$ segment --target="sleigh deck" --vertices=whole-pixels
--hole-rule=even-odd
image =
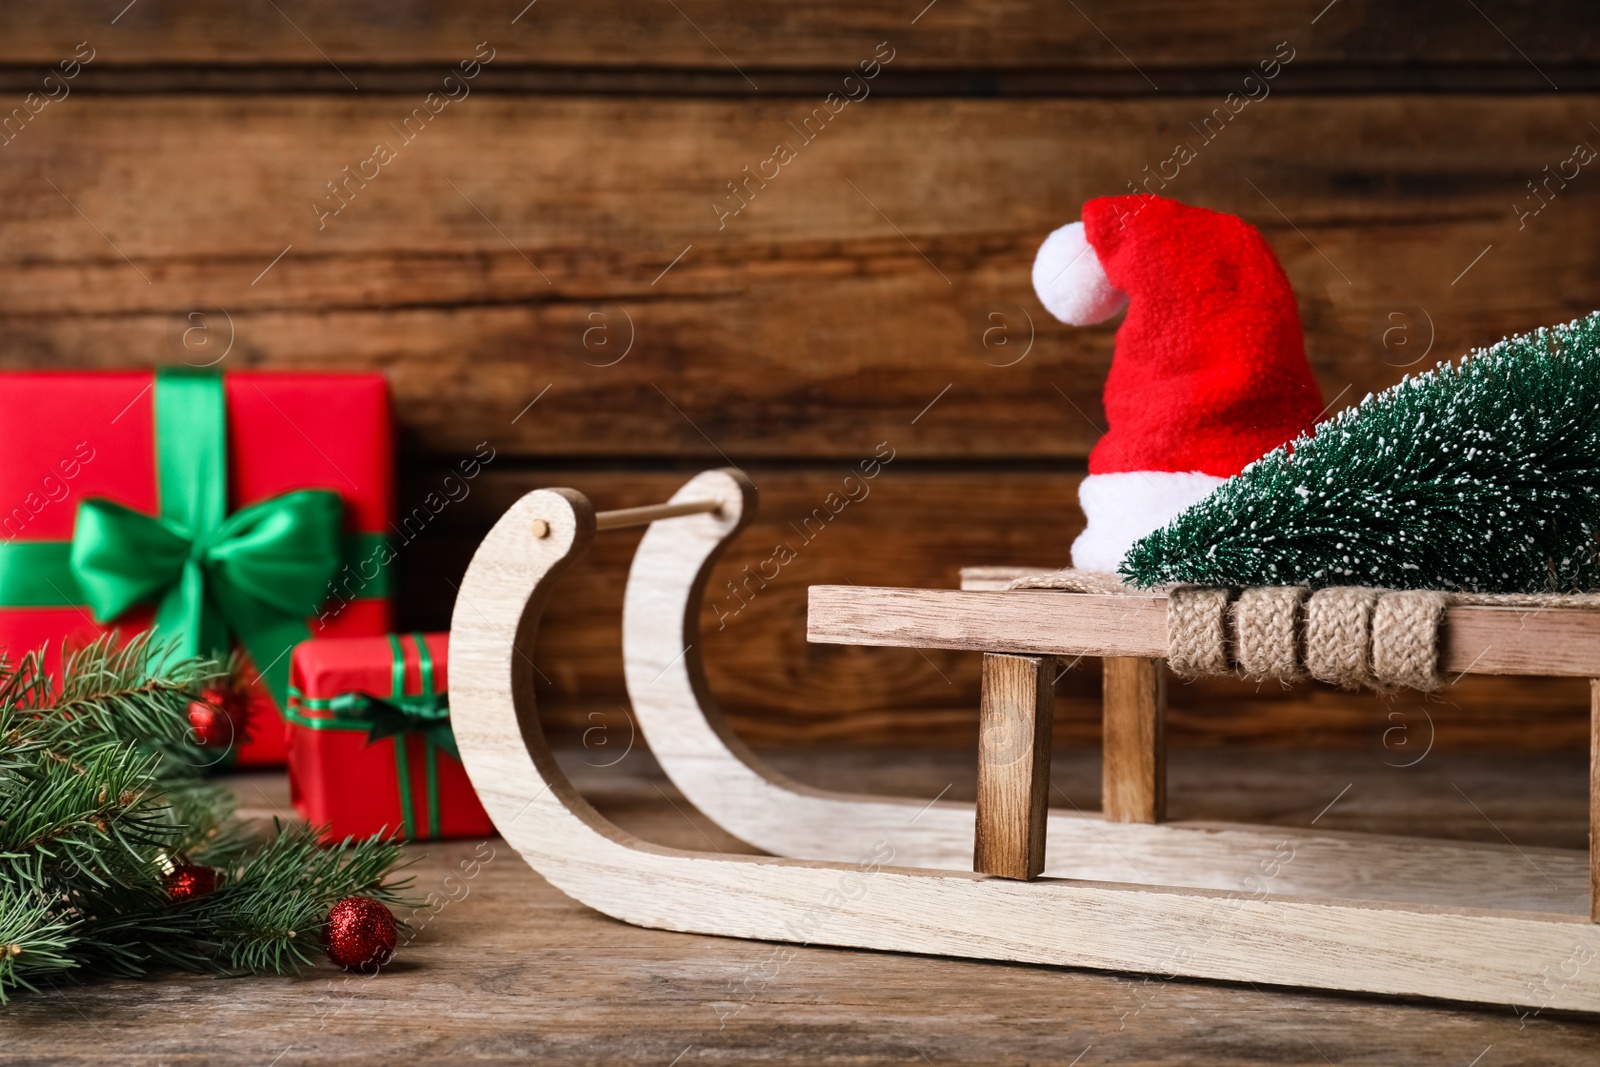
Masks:
[[[453,707],[462,756],[497,827],[537,870],[580,901],[639,925],[733,936],[1600,1011],[1600,974],[1571,962],[1600,950],[1591,917],[1592,877],[1584,854],[1258,827],[1162,823],[1164,609],[1157,598],[1024,591],[815,588],[809,625],[813,640],[971,649],[985,654],[979,805],[851,796],[800,786],[762,765],[723,724],[699,671],[697,631],[701,586],[717,553],[749,518],[754,490],[730,472],[708,472],[688,483],[669,506],[632,517],[655,519],[634,558],[623,619],[629,692],[646,739],[676,785],[712,819],[774,857],[739,857],[665,849],[633,840],[590,809],[560,774],[539,731],[527,654],[554,577],[585,549],[598,523],[586,500],[570,490],[533,492],[512,508],[480,547],[461,589],[453,624]],[[1600,630],[1589,613],[1554,609],[1537,613],[1454,607],[1446,620],[1444,663],[1449,671],[1592,675],[1600,664]],[[1107,658],[1106,816],[1048,809],[1049,684],[1055,656]]]

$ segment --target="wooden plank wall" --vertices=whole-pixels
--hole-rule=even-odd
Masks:
[[[803,637],[804,588],[813,582],[948,585],[960,564],[1058,564],[1081,523],[1074,494],[1098,425],[1112,329],[1071,330],[1048,319],[1031,294],[1028,269],[1037,243],[1089,199],[1136,183],[1255,221],[1279,254],[1298,292],[1310,355],[1329,404],[1343,404],[1476,344],[1587,312],[1600,302],[1600,176],[1571,162],[1578,144],[1600,147],[1600,19],[1588,3],[1212,0],[733,3],[729,0],[206,4],[196,0],[69,0],[5,8],[0,24],[0,366],[89,368],[224,359],[225,367],[383,368],[394,383],[408,512],[484,441],[494,457],[462,496],[428,519],[400,555],[407,625],[442,628],[466,555],[499,511],[528,488],[572,484],[606,507],[656,501],[700,467],[737,463],[761,485],[764,515],[716,572],[705,651],[715,687],[753,741],[971,741],[976,731],[976,656],[807,646]],[[1174,686],[1172,736],[1180,743],[1351,743],[1401,762],[1428,738],[1453,746],[1579,745],[1587,730],[1583,685],[1482,679],[1427,703],[1220,683]],[[626,731],[618,647],[622,576],[634,538],[609,534],[551,615],[539,657],[546,698],[574,728]],[[1095,737],[1098,677],[1086,663],[1061,679],[1056,728],[1066,741]],[[893,456],[862,498],[800,532],[863,458]],[[795,549],[776,579],[739,597],[727,588],[782,544]]]

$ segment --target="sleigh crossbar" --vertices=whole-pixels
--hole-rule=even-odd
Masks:
[[[722,508],[724,502],[714,499],[677,501],[603,511],[595,513],[595,529],[601,531],[646,526],[660,520],[703,514],[714,514]],[[533,519],[529,529],[536,538],[545,538],[551,535],[551,525],[545,519]]]

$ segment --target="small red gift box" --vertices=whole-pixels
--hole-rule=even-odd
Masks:
[[[280,708],[286,695],[289,648],[311,635],[378,635],[392,629],[385,565],[392,556],[384,535],[393,509],[392,432],[386,383],[380,374],[205,374],[166,369],[157,372],[0,374],[10,413],[0,421],[0,643],[13,658],[49,642],[53,671],[64,647],[79,647],[113,628],[129,635],[152,626],[182,654],[221,655],[238,642],[251,660],[243,678],[252,680],[246,739],[228,754],[242,765],[282,764],[286,742]]]
[[[459,759],[449,724],[447,694],[447,633],[394,635],[377,638],[317,639],[300,644],[292,655],[289,706],[289,772],[292,803],[313,826],[326,826],[325,839],[332,841],[381,833],[413,840],[488,836],[495,831]]]

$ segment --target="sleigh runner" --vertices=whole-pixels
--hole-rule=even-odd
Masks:
[[[496,826],[539,872],[580,901],[636,925],[742,937],[1556,1008],[1600,1010],[1600,976],[1570,961],[1600,952],[1591,912],[1597,870],[1583,854],[1364,835],[1163,821],[1162,660],[1168,653],[1167,606],[1159,596],[1103,596],[1065,591],[813,589],[808,630],[812,640],[967,649],[985,654],[978,805],[836,794],[798,784],[764,766],[726,727],[707,692],[698,657],[697,625],[703,583],[718,552],[750,518],[755,491],[736,473],[715,470],[696,477],[664,506],[598,514],[575,490],[538,490],[515,504],[480,546],[461,588],[452,627],[452,711],[463,760]],[[552,584],[601,528],[649,521],[630,574],[624,613],[624,650],[630,697],[649,744],[674,782],[705,814],[772,857],[696,853],[642,843],[607,822],[579,797],[554,763],[537,721],[529,653]],[[1578,608],[1518,609],[1456,605],[1441,612],[1440,668],[1451,672],[1591,675],[1600,671],[1600,616]],[[1047,809],[1051,658],[1088,655],[1107,660],[1105,816]],[[970,575],[971,585],[996,585],[992,571]]]

